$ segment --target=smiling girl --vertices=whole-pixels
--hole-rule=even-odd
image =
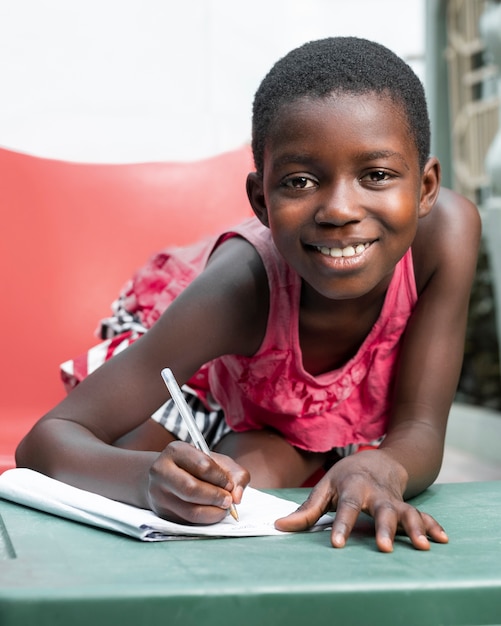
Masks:
[[[238,504],[248,481],[257,488],[300,487],[311,475],[325,472],[299,511],[275,523],[280,530],[307,529],[327,510],[337,511],[332,530],[332,546],[343,547],[361,511],[373,515],[378,549],[391,552],[397,528],[406,533],[417,549],[429,549],[429,539],[446,543],[446,533],[433,518],[405,501],[431,485],[440,470],[448,412],[456,389],[462,359],[469,293],[476,265],[481,223],[476,208],[465,199],[440,187],[440,163],[429,154],[429,123],[422,85],[409,67],[385,47],[359,38],[330,38],[305,44],[279,60],[260,85],[253,106],[253,151],[256,169],[247,176],[247,194],[256,217],[210,241],[186,249],[166,251],[140,272],[121,301],[136,325],[146,319],[138,294],[153,275],[172,276],[153,297],[165,297],[164,286],[173,295],[160,318],[135,343],[97,369],[36,424],[18,448],[17,462],[88,490],[146,508],[170,519],[206,523],[220,521],[233,501]],[[172,369],[185,390],[215,453],[210,459],[188,444],[159,373],[166,366]]]

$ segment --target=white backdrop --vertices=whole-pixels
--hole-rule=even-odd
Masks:
[[[182,0],[178,3],[171,0],[0,0],[0,145],[39,155],[79,161],[117,162],[199,158],[239,146],[249,140],[252,97],[261,79],[279,57],[307,40],[333,35],[356,35],[380,41],[411,62],[423,80],[425,0],[289,0]]]

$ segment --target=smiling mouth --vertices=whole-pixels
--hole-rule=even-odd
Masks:
[[[343,257],[352,257],[361,255],[371,244],[369,243],[358,243],[360,244],[350,245],[343,248],[336,247],[330,248],[326,246],[314,246],[315,249],[323,255],[326,256],[338,258]]]

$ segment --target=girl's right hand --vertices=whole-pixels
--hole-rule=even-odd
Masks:
[[[215,453],[210,457],[186,442],[174,441],[167,446],[154,462],[149,471],[148,498],[150,508],[159,516],[179,523],[202,524],[211,524],[221,521],[227,514],[232,503],[239,504],[244,490],[250,479],[249,473],[228,456]]]

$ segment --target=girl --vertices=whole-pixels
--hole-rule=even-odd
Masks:
[[[84,380],[67,398],[39,421],[18,447],[17,462],[72,484],[148,509],[171,519],[207,524],[222,519],[232,502],[238,504],[248,482],[259,488],[300,486],[319,469],[327,470],[298,512],[275,522],[279,530],[306,530],[324,511],[337,510],[332,530],[332,546],[343,547],[361,510],[374,516],[377,547],[389,553],[398,528],[404,531],[417,549],[429,549],[429,540],[448,541],[440,524],[405,501],[432,484],[440,469],[447,418],[460,372],[470,287],[474,276],[480,232],[479,214],[472,204],[449,191],[439,196],[440,165],[429,153],[429,123],[422,85],[409,67],[385,47],[359,38],[331,38],[302,45],[279,61],[261,83],[254,100],[252,145],[256,171],[248,174],[247,193],[256,216],[215,240],[167,256],[156,268],[172,277],[169,289],[176,297],[147,333]],[[171,410],[156,411],[169,398],[159,373],[166,365],[197,394],[207,419],[224,416],[211,443],[215,455],[209,458],[182,440]]]

